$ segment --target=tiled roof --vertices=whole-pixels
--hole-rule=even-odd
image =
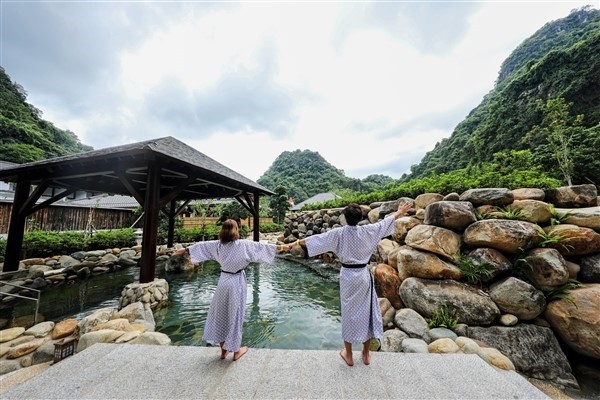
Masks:
[[[161,165],[162,180],[161,189],[166,191],[185,183],[188,178],[196,178],[192,185],[179,195],[177,199],[229,197],[238,196],[244,193],[259,193],[259,195],[273,195],[272,191],[230,169],[171,136],[156,139],[75,154],[22,164],[0,170],[0,179],[11,183],[26,178],[34,185],[44,181],[60,187],[73,187],[83,190],[125,195],[132,194],[122,178],[125,173],[130,185],[142,193],[146,183],[147,175],[152,165]]]
[[[87,199],[73,200],[63,202],[55,203],[57,205],[80,207],[96,207],[104,209],[134,209],[140,205],[132,196],[114,195],[101,195],[99,196],[95,196]]]
[[[320,202],[337,199],[341,197],[331,192],[324,192],[326,193],[321,193],[311,197],[297,204],[290,208],[290,210],[294,211],[299,210],[305,205]]]

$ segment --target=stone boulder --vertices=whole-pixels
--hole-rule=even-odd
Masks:
[[[596,187],[594,184],[585,184],[581,185],[576,185],[560,187],[555,189],[546,190],[546,201],[553,204],[557,207],[574,207],[578,208],[583,207],[592,207],[598,205],[597,200],[598,195]]]
[[[394,319],[396,310],[391,303],[387,298],[379,297],[378,302],[380,309],[382,317],[382,321],[384,329],[386,328],[390,328],[394,326]]]
[[[416,210],[417,209],[424,209],[429,205],[436,202],[444,200],[444,196],[440,194],[436,193],[425,193],[417,196],[414,201]]]
[[[536,200],[543,201],[545,198],[545,193],[542,189],[536,188],[521,188],[512,190],[514,200]]]
[[[578,353],[591,358],[600,359],[600,284],[589,284],[582,287],[568,291],[573,302],[568,301],[564,299],[552,301],[547,306],[544,316],[554,330],[568,346]]]
[[[529,267],[524,268],[526,275],[541,289],[545,291],[550,291],[559,286],[568,282],[569,278],[569,272],[564,258],[556,249],[548,248],[536,248],[529,251],[524,259]]]
[[[397,251],[400,246],[397,242],[386,238],[380,240],[377,246],[376,255],[377,253],[377,258],[380,263],[389,264],[389,260],[390,256],[393,252]]]
[[[528,248],[536,245],[541,242],[540,234],[543,230],[537,225],[526,221],[504,220],[493,219],[495,220],[484,220],[478,221],[470,225],[465,231],[463,237],[465,243],[470,246],[475,247],[489,247],[494,248],[502,252],[513,254],[523,248]]]
[[[511,314],[522,320],[531,320],[535,318],[543,312],[546,306],[546,301],[543,293],[528,283],[514,277],[508,277],[491,285],[489,292],[491,298],[501,310],[503,312]]]
[[[600,252],[600,234],[589,228],[585,228],[570,224],[562,224],[545,227],[544,230],[548,235],[554,235],[560,238],[559,242],[549,244],[549,247],[555,248],[564,256],[577,256],[588,255]]]
[[[457,262],[460,256],[461,240],[461,236],[454,232],[448,229],[427,225],[417,225],[409,231],[404,242],[410,246],[417,249],[431,252],[451,261]]]
[[[421,224],[422,221],[412,216],[404,216],[396,219],[395,224],[395,230],[392,236],[392,239],[399,244],[404,244],[406,236],[410,230],[416,226]]]
[[[579,208],[572,208],[568,209],[562,208],[555,208],[555,212],[560,216],[566,218],[563,223],[575,225],[582,227],[590,228],[596,231],[600,231],[600,207],[596,206],[597,207]]]
[[[417,338],[429,343],[430,338],[428,333],[429,329],[427,321],[417,312],[410,308],[405,308],[397,311],[394,320],[396,326],[410,337],[413,338]]]
[[[475,189],[470,189],[464,192],[460,196],[460,201],[467,201],[472,203],[475,207],[483,205],[504,206],[511,204],[514,200],[513,194],[509,189],[503,188],[477,188]]]
[[[522,219],[529,222],[539,224],[545,224],[550,221],[552,216],[550,206],[549,204],[542,201],[536,200],[515,200],[510,206],[512,210],[517,210],[522,211],[523,215]]]
[[[579,271],[578,277],[581,282],[590,283],[600,283],[600,253],[597,254],[580,258]]]
[[[403,246],[398,250],[397,255],[398,270],[404,271],[406,276],[404,278],[411,276],[414,277],[428,279],[450,279],[459,280],[462,276],[461,270],[455,265],[441,259],[437,255],[427,252],[418,250],[408,246]]]
[[[491,325],[501,314],[499,308],[486,293],[469,285],[451,280],[429,280],[417,278],[408,278],[401,283],[400,290],[400,296],[404,304],[426,318],[431,318],[435,311],[444,307],[449,307],[455,309],[459,322],[471,325]]]
[[[469,327],[468,332],[470,338],[482,341],[486,345],[497,349],[512,361],[517,371],[529,377],[549,381],[561,386],[579,389],[579,385],[572,373],[571,367],[567,359],[551,329],[529,324],[519,324],[513,327],[503,327],[497,326],[487,327]]]
[[[452,230],[457,232],[461,232],[469,225],[478,220],[477,219],[472,203],[463,201],[439,201],[428,205],[425,209],[425,218],[423,223],[427,225],[432,225]]]
[[[379,264],[374,268],[373,272],[376,290],[378,297],[382,297],[387,298],[395,309],[403,308],[403,305],[399,295],[400,279],[396,269],[386,264]]]
[[[491,267],[489,276],[481,276],[481,281],[485,283],[493,281],[508,274],[513,268],[512,263],[499,251],[492,248],[480,247],[469,252],[466,257],[472,261],[474,265],[479,266],[485,264]]]

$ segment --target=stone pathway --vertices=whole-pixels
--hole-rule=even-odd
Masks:
[[[373,353],[371,366],[364,366],[360,360],[360,352],[354,351],[355,367],[347,367],[337,351],[317,350],[250,349],[247,355],[235,362],[219,359],[219,349],[210,347],[96,344],[82,352],[67,358],[34,377],[12,387],[1,394],[2,400],[21,399],[278,399],[550,399],[518,373],[496,369],[474,355],[459,354],[453,355],[389,353]]]

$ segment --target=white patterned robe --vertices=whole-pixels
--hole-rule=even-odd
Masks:
[[[341,303],[342,337],[344,341],[351,343],[363,343],[372,338],[383,338],[383,324],[372,275],[367,268],[348,268],[342,267],[340,274],[340,297]],[[347,225],[340,228],[336,228],[322,234],[310,236],[305,239],[308,255],[313,256],[330,251],[336,253],[343,264],[368,264],[374,250],[381,239],[391,235],[395,228],[394,217],[390,216],[377,223],[359,226],[351,226]]]
[[[243,269],[252,262],[273,264],[275,258],[276,250],[276,245],[244,240],[237,240],[224,244],[217,240],[199,242],[189,247],[190,260],[195,264],[208,260],[215,260],[221,265],[221,271],[234,272],[242,271],[236,274],[221,272],[213,298],[210,305],[203,335],[203,340],[215,346],[223,341],[225,350],[235,352],[241,348],[243,323],[246,307],[246,298],[247,292],[246,275]]]

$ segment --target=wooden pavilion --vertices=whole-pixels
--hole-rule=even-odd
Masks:
[[[15,195],[11,214],[4,265],[4,271],[17,271],[27,216],[67,196],[77,190],[81,190],[133,196],[144,210],[144,220],[140,277],[140,283],[150,282],[154,280],[158,219],[160,210],[169,217],[168,246],[172,248],[175,218],[191,200],[215,198],[234,198],[250,212],[254,219],[253,240],[259,241],[259,196],[264,195],[271,196],[273,192],[221,164],[172,137],[165,137],[157,139],[54,158],[20,165],[0,170],[0,180],[16,183]],[[39,197],[50,188],[64,189],[56,195],[38,204]],[[176,201],[184,201],[178,208]]]

